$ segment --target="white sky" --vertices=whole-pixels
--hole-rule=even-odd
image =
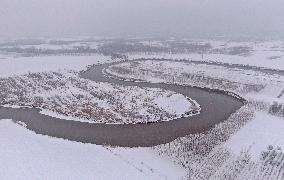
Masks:
[[[129,35],[150,36],[211,36],[215,35],[232,36],[263,36],[268,37],[282,34],[284,37],[284,0],[0,0],[0,36],[55,36],[72,35],[125,36]]]

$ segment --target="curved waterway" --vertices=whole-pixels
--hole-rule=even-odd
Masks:
[[[225,120],[233,113],[245,104],[245,100],[241,98],[237,98],[222,91],[206,89],[196,87],[184,86],[170,84],[158,83],[138,82],[124,81],[104,76],[103,71],[107,67],[117,63],[110,63],[108,64],[97,65],[81,73],[80,77],[98,82],[105,82],[125,86],[133,86],[153,88],[161,88],[163,89],[177,92],[196,100],[200,105],[202,109],[200,113],[194,116],[181,118],[166,122],[160,122],[145,124],[108,124],[80,122],[55,118],[41,114],[39,109],[27,108],[13,109],[15,108],[0,107],[0,119],[13,119],[14,122],[20,121],[26,123],[26,128],[33,131],[38,134],[47,135],[53,137],[62,138],[73,141],[103,145],[107,145],[127,147],[147,147],[170,142],[179,137],[183,137],[189,134],[203,132],[210,129],[216,124]]]

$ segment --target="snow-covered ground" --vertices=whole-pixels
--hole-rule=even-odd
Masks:
[[[66,70],[81,70],[86,69],[87,66],[90,65],[103,63],[110,62],[110,58],[106,56],[100,55],[95,55],[91,56],[57,56],[23,57],[17,57],[19,58],[9,57],[4,59],[0,59],[0,77],[9,77],[15,75],[19,75],[26,74],[30,72],[32,73],[49,71]]]
[[[162,82],[183,84],[232,91],[239,94],[248,100],[249,106],[243,107],[254,114],[239,112],[229,120],[218,125],[206,134],[198,134],[179,139],[171,143],[154,147],[161,155],[170,157],[176,162],[188,168],[188,178],[193,179],[233,179],[283,179],[284,168],[283,151],[284,145],[282,128],[284,128],[283,113],[283,96],[280,95],[284,88],[284,83],[283,76],[279,74],[269,74],[261,71],[222,67],[221,66],[180,62],[147,60],[143,61],[127,62],[111,66],[106,72],[115,76],[128,79],[137,79],[152,82]],[[261,108],[262,104],[271,104],[276,103],[274,108],[278,110],[277,116],[271,114],[271,108]]]
[[[255,159],[258,158],[262,151],[266,149],[268,145],[278,146],[284,150],[284,130],[283,132],[284,126],[284,119],[279,117],[274,117],[263,112],[257,112],[255,118],[251,121],[243,128],[239,130],[236,134],[231,137],[229,141],[225,143],[225,146],[229,148],[237,154],[243,150],[249,149],[251,154]]]
[[[241,179],[284,179],[284,149],[283,133],[284,123],[283,119],[284,107],[284,81],[281,75],[248,70],[243,70],[212,65],[165,62],[161,63],[148,61],[144,64],[131,68],[132,74],[124,74],[120,77],[136,78],[156,82],[183,83],[193,85],[234,91],[249,100],[249,104],[234,114],[227,120],[217,125],[208,132],[190,135],[176,139],[175,141],[150,148],[118,148],[78,143],[36,134],[26,129],[22,123],[17,124],[9,120],[0,120],[0,174],[2,179],[187,179]],[[176,53],[164,53],[147,52],[127,53],[129,59],[146,58],[184,59],[198,61],[208,61],[233,64],[238,64],[284,70],[284,45],[283,41],[269,42],[240,42],[218,41],[187,41],[187,43],[205,45],[209,43],[212,47],[206,52]],[[28,78],[27,73],[50,75],[51,71],[63,75],[57,82],[61,82],[76,76],[68,70],[84,70],[89,65],[110,62],[112,58],[97,54],[77,56],[66,55],[64,56],[22,57],[18,55],[4,53],[0,55],[0,77],[6,80],[21,79],[31,83],[32,77]],[[179,94],[157,90],[116,87],[112,85],[87,82],[87,90],[74,87],[72,83],[56,88],[52,91],[45,90],[41,86],[45,81],[34,81],[31,86],[38,90],[31,94],[44,98],[46,102],[56,96],[65,98],[71,94],[92,97],[89,90],[99,90],[95,92],[110,90],[107,94],[118,92],[117,102],[126,99],[130,102],[125,104],[125,110],[136,106],[136,109],[145,113],[146,109],[139,105],[144,99],[137,100],[137,96],[152,97],[150,105],[154,104],[162,110],[166,110],[170,113],[181,114],[189,108],[187,99]],[[55,45],[47,42],[37,45],[21,45],[21,48],[32,48],[44,50],[56,50],[73,49],[79,46],[97,48],[99,43],[94,42],[88,43],[80,42],[79,38],[75,42],[64,45]],[[141,41],[143,45],[161,48],[170,46],[171,40],[165,42],[159,41]],[[233,55],[227,52],[237,47],[244,47],[250,51]],[[97,103],[104,107],[109,107],[104,99],[95,99]],[[54,116],[60,116],[53,111],[43,110],[42,113]],[[67,117],[61,114],[61,118],[82,121],[82,118]],[[262,103],[270,105],[274,103],[275,107],[268,109],[262,107]],[[148,73],[139,73],[140,69],[152,71]],[[117,75],[121,75],[116,71],[108,71]],[[62,39],[70,42],[75,39]],[[278,113],[270,113],[276,109]],[[136,99],[131,105],[131,99]],[[78,108],[83,104],[77,103]],[[10,83],[4,83],[6,87]],[[125,64],[124,69],[129,65]]]
[[[20,180],[29,179],[83,179],[114,180],[139,179],[143,180],[148,179],[181,179],[185,174],[185,170],[179,166],[175,165],[168,159],[162,158],[145,148],[139,148],[129,149],[121,148],[117,149],[90,144],[77,143],[61,139],[51,138],[47,136],[37,135],[21,126],[12,122],[11,120],[0,120],[0,169],[1,179],[16,179]]]
[[[283,135],[283,131],[284,125],[283,118],[273,117],[262,112],[256,112],[255,117],[236,133],[226,142],[212,150],[210,154],[204,158],[203,162],[199,163],[194,173],[193,179],[198,179],[203,176],[209,179],[228,179],[229,177],[232,179],[253,179],[251,180],[267,179],[280,180],[284,178],[284,171],[283,150],[284,146]]]
[[[148,59],[158,58],[167,59],[174,59],[179,60],[183,59],[191,61],[196,61],[215,62],[233,64],[247,65],[252,66],[267,68],[271,69],[284,70],[284,53],[280,52],[275,54],[280,54],[278,58],[274,59],[270,59],[274,53],[275,52],[271,52],[267,54],[265,53],[267,52],[258,52],[254,54],[247,57],[239,56],[235,55],[213,54],[203,54],[203,58],[202,59],[202,54],[171,54],[167,53],[147,54],[138,53],[136,54],[129,54],[128,56],[130,60],[133,59],[147,58]]]
[[[182,59],[198,61],[203,61],[224,63],[245,65],[275,69],[280,70],[284,70],[284,41],[260,42],[239,42],[221,41],[217,41],[207,40],[199,41],[189,40],[188,43],[195,45],[203,45],[207,43],[211,45],[211,49],[205,52],[199,51],[188,53],[174,53],[166,52],[160,53],[150,52],[146,52],[129,53],[128,55],[129,59],[150,58],[148,59],[154,58],[175,59],[179,60]],[[251,49],[251,53],[245,56],[237,54],[226,54],[227,50],[233,48],[238,48],[247,47]],[[166,44],[166,42],[159,42],[162,43]]]
[[[189,135],[183,138],[179,138],[171,143],[161,145],[152,148],[162,156],[170,157],[175,162],[184,166],[188,171],[187,178],[196,180],[203,179],[219,180],[236,179],[240,180],[247,179],[257,180],[262,179],[273,179],[282,180],[284,177],[284,156],[283,149],[284,145],[283,138],[283,118],[276,117],[262,112],[249,112],[245,106],[241,111],[230,117],[227,121],[216,126],[207,133]]]

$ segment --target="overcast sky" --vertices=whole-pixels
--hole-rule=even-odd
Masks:
[[[107,36],[126,36],[130,35],[145,36],[177,36],[184,37],[227,36],[255,36],[272,37],[278,35],[284,36],[284,0],[0,0],[0,36],[59,36],[82,35]]]

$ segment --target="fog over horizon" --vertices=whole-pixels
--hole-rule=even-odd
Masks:
[[[283,9],[284,5],[284,0],[272,0],[268,1],[260,0],[146,0],[50,0],[0,0],[0,37],[46,36],[52,36],[56,37],[65,36],[101,36],[124,37],[130,36],[157,37],[170,37],[205,38],[214,37],[239,38],[284,39],[284,13]]]

